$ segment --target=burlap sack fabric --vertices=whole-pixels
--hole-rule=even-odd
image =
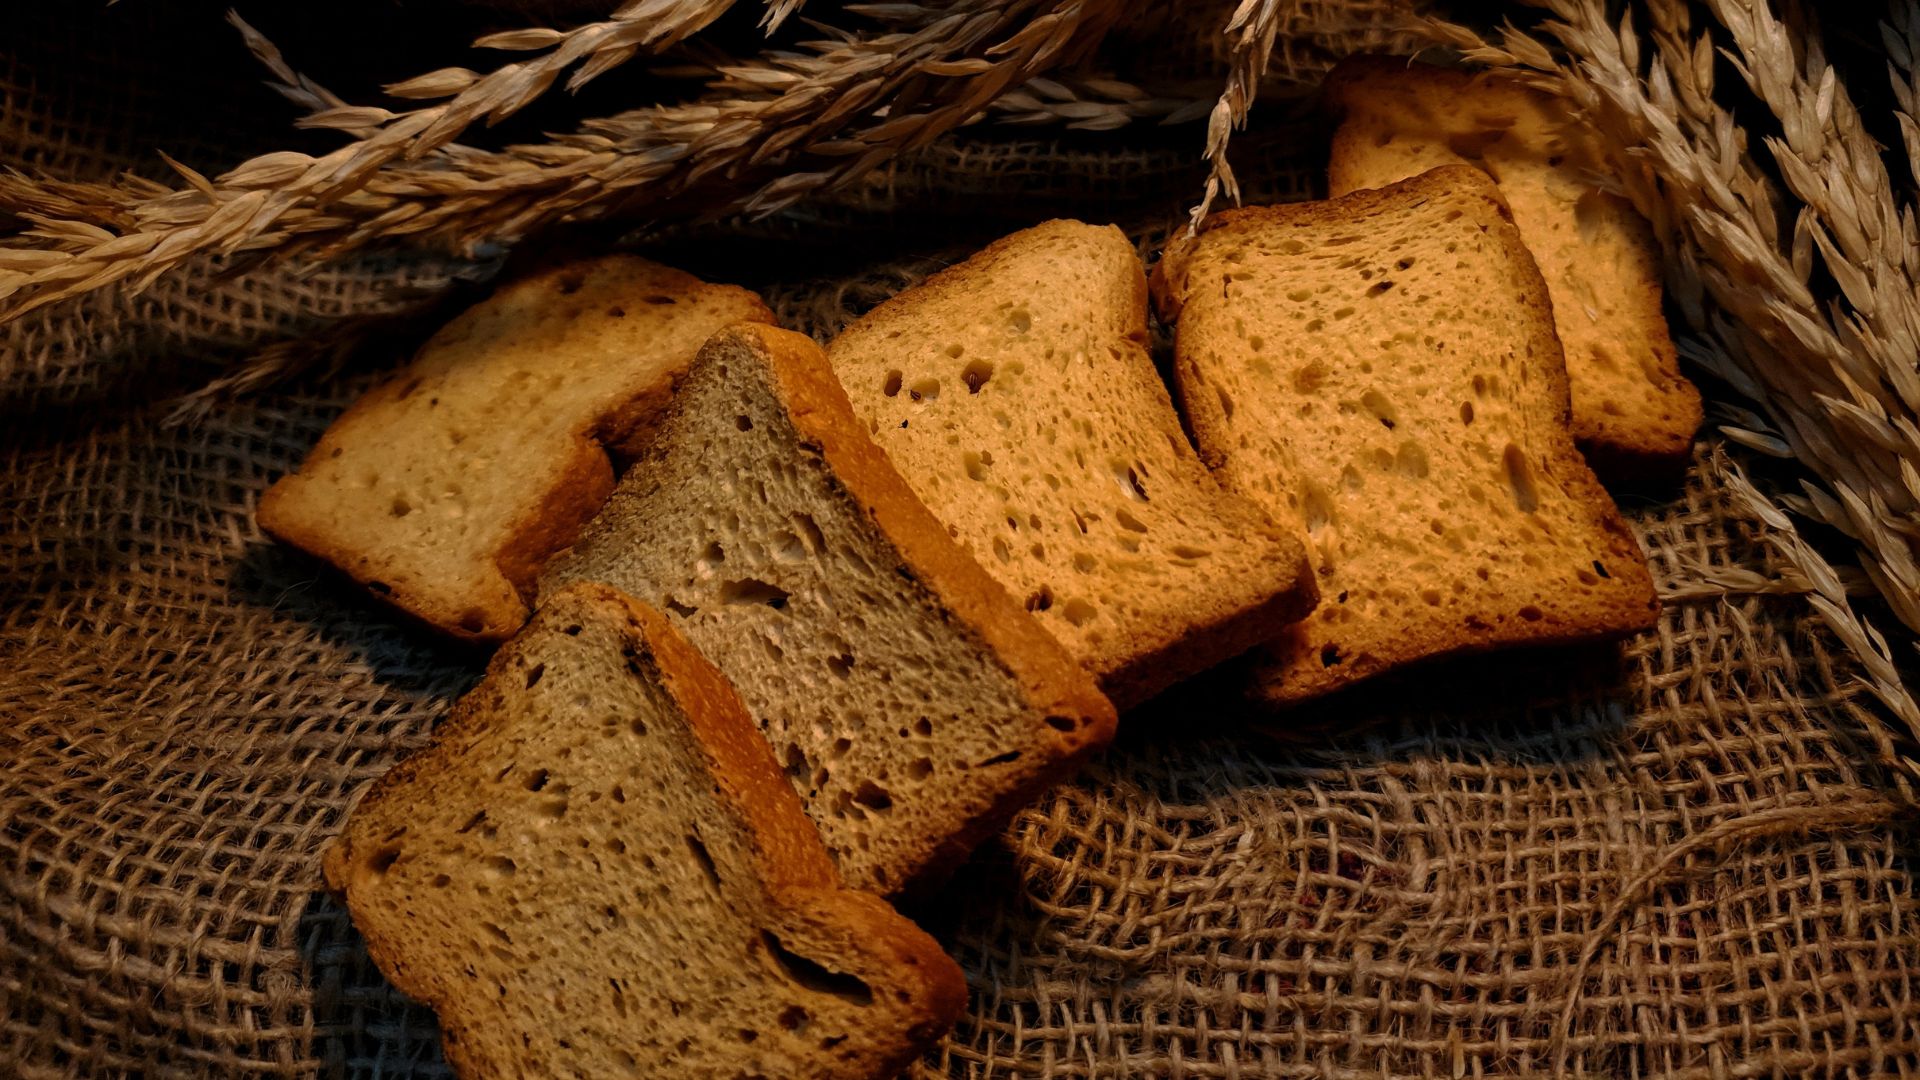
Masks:
[[[1823,631],[1727,488],[1728,451],[1707,442],[1683,490],[1628,500],[1667,603],[1658,630],[1598,657],[1532,657],[1341,700],[1283,722],[1313,738],[1273,738],[1234,716],[1172,702],[1135,719],[1112,754],[1020,816],[939,901],[914,911],[955,950],[974,986],[970,1014],[918,1071],[924,1076],[1445,1077],[1496,1075],[1852,1076],[1920,1074],[1920,909],[1914,887],[1911,796],[1867,723],[1853,659]],[[431,1014],[397,997],[371,966],[342,908],[318,890],[318,853],[363,785],[417,745],[479,660],[436,644],[260,536],[253,501],[402,346],[376,340],[344,374],[318,370],[171,427],[169,398],[253,349],[405,303],[396,287],[435,286],[459,267],[386,256],[312,273],[199,266],[136,298],[119,291],[49,310],[0,331],[0,506],[0,1076],[444,1076]],[[771,222],[668,235],[665,256],[763,290],[788,323],[820,335],[960,251],[1055,212],[1121,219],[1148,247],[1183,215],[1199,178],[1190,143],[968,138],[896,167],[850,193]],[[16,15],[0,54],[0,149],[6,163],[96,178],[126,167],[157,175],[149,146],[214,167],[283,134],[270,100],[237,92],[253,75],[198,6]],[[1240,144],[1239,169],[1264,197],[1304,194],[1312,150],[1277,136]]]

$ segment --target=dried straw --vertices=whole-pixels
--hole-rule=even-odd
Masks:
[[[17,176],[0,182],[0,206],[33,224],[20,237],[27,245],[0,249],[0,320],[122,280],[138,289],[197,253],[341,254],[379,240],[428,242],[467,254],[485,253],[549,224],[659,207],[697,196],[706,209],[769,212],[854,177],[969,120],[1009,90],[1088,53],[1125,9],[1119,0],[994,0],[944,9],[906,3],[858,7],[882,27],[858,34],[819,27],[823,38],[719,67],[704,93],[691,103],[636,110],[589,122],[550,143],[484,151],[449,141],[478,118],[503,116],[524,106],[578,61],[576,83],[667,37],[621,17],[660,4],[630,5],[612,20],[567,33],[524,31],[483,39],[483,45],[545,48],[542,57],[480,77],[444,70],[398,86],[405,95],[451,94],[448,103],[405,113],[348,105],[290,69],[269,42],[248,31],[248,39],[287,96],[311,111],[304,123],[346,132],[353,141],[319,158],[288,152],[265,155],[213,180],[175,163],[187,187],[164,195],[57,184]],[[726,5],[708,3],[676,25],[683,36]],[[791,11],[793,3],[773,3],[769,19]]]
[[[1721,429],[1733,440],[1765,453],[1797,459],[1813,475],[1784,506],[1851,539],[1865,573],[1902,623],[1920,630],[1920,573],[1912,545],[1920,530],[1920,294],[1915,291],[1920,255],[1913,190],[1897,190],[1846,89],[1822,53],[1819,36],[1791,2],[1778,17],[1763,0],[1708,0],[1717,27],[1696,29],[1682,0],[1645,0],[1641,16],[1651,41],[1642,41],[1632,17],[1615,23],[1600,0],[1534,0],[1552,15],[1540,31],[1556,47],[1511,27],[1492,37],[1437,19],[1420,24],[1431,40],[1460,49],[1469,60],[1562,96],[1579,108],[1609,141],[1617,185],[1656,224],[1668,248],[1672,293],[1697,337],[1684,346],[1689,358],[1755,402],[1757,411],[1728,411]],[[1920,715],[1887,642],[1850,602],[1843,578],[1770,499],[1742,479],[1734,489],[1775,531],[1780,556],[1812,586],[1811,603],[1863,662],[1873,694],[1919,738]],[[1899,0],[1884,34],[1909,167],[1920,165],[1915,56],[1920,50],[1920,3]],[[1760,159],[1714,84],[1715,56],[1726,56],[1772,124]],[[1838,295],[1822,297],[1812,283],[1817,268],[1831,277]]]

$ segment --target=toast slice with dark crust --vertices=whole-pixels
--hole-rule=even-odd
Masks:
[[[580,581],[605,582],[666,612],[732,682],[771,743],[849,884],[886,893],[952,865],[1017,808],[1111,738],[1115,711],[1087,673],[952,539],[867,436],[817,344],[799,334],[743,323],[710,339],[679,390],[656,439],[573,549],[550,564],[542,590]]]
[[[791,789],[731,687],[659,614],[603,586],[583,586],[557,594],[493,660],[484,680],[457,704],[430,743],[377,781],[325,855],[326,880],[341,893],[378,966],[405,992],[437,1010],[448,1059],[462,1077],[643,1076],[891,1077],[951,1024],[966,1000],[962,974],[930,938],[877,898],[843,888]]]
[[[1176,376],[1197,441],[1226,484],[1305,526],[1323,598],[1320,608],[1257,656],[1256,694],[1274,705],[1323,694],[1377,674],[1434,658],[1502,647],[1605,639],[1648,628],[1658,611],[1653,585],[1638,544],[1572,441],[1565,370],[1544,282],[1488,176],[1456,165],[1341,199],[1221,212],[1200,235],[1171,245],[1155,276],[1164,312],[1177,321]]]
[[[1254,646],[1308,613],[1316,597],[1302,542],[1245,498],[1224,490],[1195,455],[1147,349],[1147,282],[1134,247],[1117,228],[1054,220],[1014,234],[877,307],[833,341],[828,353],[857,413],[907,481],[967,550],[1100,680],[1102,688],[1124,709]]]
[[[1626,200],[1599,187],[1595,178],[1604,167],[1595,137],[1559,100],[1514,82],[1392,57],[1366,56],[1344,60],[1328,78],[1326,102],[1341,118],[1330,153],[1329,185],[1332,196],[1383,186],[1443,165],[1471,165],[1493,177],[1546,282],[1569,375],[1574,436],[1601,477],[1629,481],[1674,479],[1690,459],[1693,436],[1704,418],[1699,392],[1681,373],[1663,310],[1660,256],[1651,229]]]
[[[733,321],[773,319],[756,295],[736,287],[707,284],[688,274],[633,256],[617,255],[554,267],[508,284],[449,323],[395,377],[367,392],[331,425],[297,471],[279,480],[261,499],[257,519],[265,532],[338,567],[381,599],[448,635],[489,644],[503,640],[526,620],[536,576],[549,554],[569,543],[614,487],[609,450],[628,454],[645,441],[678,377],[710,334]]]

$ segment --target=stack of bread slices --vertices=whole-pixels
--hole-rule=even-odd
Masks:
[[[1457,73],[1373,59],[1334,75],[1333,199],[1225,212],[1166,249],[1151,277],[1118,229],[1054,220],[1008,237],[874,310],[827,347],[778,327],[756,296],[625,255],[560,267],[507,286],[434,337],[410,366],[352,407],[259,506],[266,531],[328,560],[409,615],[458,638],[505,645],[427,747],[386,774],[358,805],[324,862],[383,971],[440,1013],[448,1057],[463,1075],[882,1077],[901,1067],[952,1023],[966,998],[961,974],[934,942],[881,899],[935,884],[1017,808],[1111,739],[1118,710],[1179,694],[1183,679],[1227,664],[1252,704],[1273,710],[1463,653],[1614,638],[1649,627],[1657,605],[1640,549],[1595,474],[1644,482],[1682,465],[1700,409],[1666,335],[1647,226],[1595,185],[1588,137],[1543,97]],[[1149,295],[1176,332],[1171,393],[1147,351]]]

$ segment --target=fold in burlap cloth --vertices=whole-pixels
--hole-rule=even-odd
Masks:
[[[1114,753],[1022,815],[921,918],[950,944],[973,980],[972,1011],[922,1068],[924,1075],[1122,1077],[1600,1075],[1910,1075],[1920,1070],[1920,933],[1909,804],[1861,714],[1852,658],[1824,633],[1728,490],[1725,451],[1709,445],[1678,496],[1628,499],[1668,604],[1657,630],[1603,656],[1541,656],[1327,704],[1287,722],[1336,734],[1274,740],[1229,715],[1183,716],[1177,704],[1135,719]],[[395,287],[437,286],[460,267],[388,257],[301,276],[285,267],[223,279],[207,264],[135,298],[112,291],[0,330],[0,506],[0,1074],[443,1076],[432,1017],[384,985],[338,904],[318,892],[318,852],[361,787],[423,738],[478,661],[430,642],[257,532],[253,502],[405,342],[376,339],[347,374],[310,373],[179,427],[164,425],[170,398],[259,346],[402,304]],[[762,290],[789,324],[818,334],[993,234],[1057,212],[1120,219],[1148,244],[1181,218],[1201,175],[1188,146],[974,138],[947,143],[845,195],[782,220],[667,237],[662,256]],[[207,19],[125,4],[109,11],[22,16],[0,66],[0,144],[8,163],[100,178],[126,166],[155,174],[154,144],[213,168],[279,135],[285,114],[240,92],[253,76]],[[1235,163],[1267,197],[1303,193],[1313,148],[1243,142]]]

